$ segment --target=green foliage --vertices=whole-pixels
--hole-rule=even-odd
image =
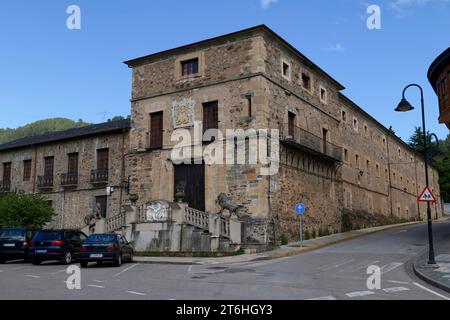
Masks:
[[[304,234],[304,239],[307,240],[311,239],[311,235],[309,231],[310,230],[306,230]]]
[[[450,160],[446,160],[444,161],[433,161],[432,164],[439,172],[440,177],[439,181],[441,193],[441,197],[443,198],[444,202],[450,202]],[[421,127],[416,127],[412,135],[409,140],[409,144],[411,148],[424,155],[423,133]],[[445,140],[439,140],[439,147],[446,155],[450,157],[450,135],[448,135]],[[429,154],[431,155],[438,150],[436,142],[432,138],[430,132],[427,132],[427,141],[429,148]]]
[[[64,118],[51,118],[53,119],[48,119],[37,121],[15,129],[5,128],[7,129],[0,129],[0,143],[4,143],[16,140],[27,137],[40,135],[58,131],[61,131],[73,128],[86,126],[91,124],[84,122],[81,118],[76,122],[72,120]]]
[[[50,221],[54,213],[53,209],[48,204],[48,200],[37,194],[13,193],[7,193],[0,196],[0,226],[7,227],[42,227],[46,223]]]
[[[287,245],[289,240],[288,235],[286,234],[282,234],[281,237],[281,244],[283,245]]]

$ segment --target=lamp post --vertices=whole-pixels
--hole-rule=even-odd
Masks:
[[[402,99],[395,110],[395,111],[400,112],[405,112],[409,111],[414,110],[414,107],[406,100],[405,95],[406,90],[411,87],[416,87],[420,89],[421,97],[422,127],[423,131],[424,155],[425,169],[425,174],[426,186],[429,187],[428,159],[427,133],[426,132],[425,110],[424,105],[424,95],[423,90],[421,86],[417,84],[410,84],[404,88],[402,95]],[[434,249],[432,229],[432,223],[431,206],[430,202],[427,202],[427,210],[428,230],[429,250],[429,254],[428,265],[436,265]]]

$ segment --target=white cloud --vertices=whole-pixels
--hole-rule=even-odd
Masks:
[[[412,14],[414,11],[414,6],[421,5],[444,3],[450,3],[450,0],[391,0],[387,3],[389,3],[389,7],[397,13],[397,17],[402,18],[409,14]]]
[[[343,47],[341,43],[337,43],[335,44],[331,44],[324,48],[323,49],[324,51],[333,52],[342,53],[347,51],[348,50],[344,47]]]
[[[275,3],[279,1],[277,0],[261,0],[261,5],[262,9],[266,9],[273,3]]]

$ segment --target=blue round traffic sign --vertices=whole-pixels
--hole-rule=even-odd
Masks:
[[[305,204],[301,203],[300,203],[296,205],[295,208],[296,215],[304,215],[306,210]]]

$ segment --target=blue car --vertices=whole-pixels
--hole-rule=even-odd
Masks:
[[[30,243],[35,234],[38,230],[26,228],[4,228],[0,230],[0,263],[4,263],[10,260],[16,260],[21,259],[28,260],[29,254]]]

